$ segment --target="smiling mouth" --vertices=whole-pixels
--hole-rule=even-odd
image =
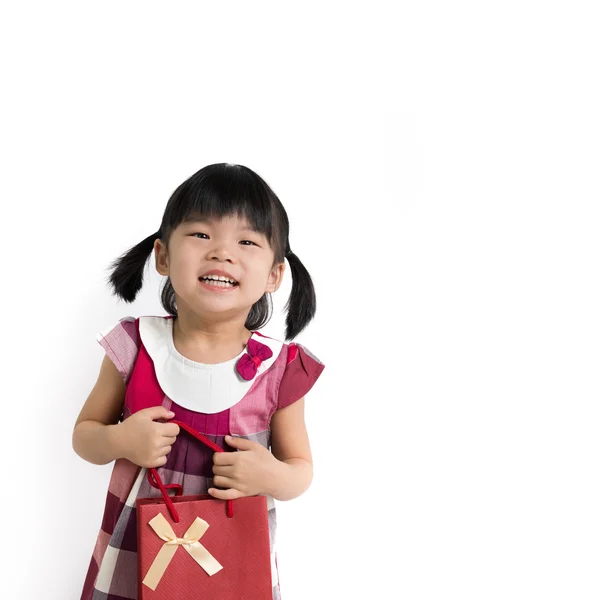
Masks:
[[[233,288],[239,285],[237,282],[232,283],[231,281],[216,280],[211,278],[199,277],[199,281],[205,284],[210,285],[214,287],[225,288]]]

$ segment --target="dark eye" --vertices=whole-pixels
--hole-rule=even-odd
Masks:
[[[193,235],[191,236],[204,235],[208,235],[206,234],[201,232],[197,232],[190,235]]]
[[[242,240],[241,244],[242,243],[245,242],[249,242],[250,244],[257,245],[256,243],[250,240]]]

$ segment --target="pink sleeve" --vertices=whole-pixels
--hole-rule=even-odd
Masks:
[[[97,333],[96,338],[116,367],[126,384],[128,381],[137,357],[139,345],[139,335],[136,323],[136,318],[127,316],[123,318],[115,325],[107,328]]]
[[[290,405],[304,396],[313,386],[325,367],[323,363],[305,347],[297,343],[291,343],[288,347],[287,364],[279,386],[278,399],[278,410]]]

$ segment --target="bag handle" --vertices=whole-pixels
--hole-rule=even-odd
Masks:
[[[154,487],[160,489],[162,495],[174,521],[179,523],[179,516],[172,501],[167,492],[167,489],[176,489],[176,496],[183,495],[183,487],[179,484],[172,484],[164,485],[156,468],[149,468],[147,476],[150,484]],[[224,452],[224,450],[205,436],[186,424],[178,420],[170,420],[169,423],[174,423],[211,449],[216,452]],[[226,510],[228,518],[233,518],[233,500],[226,500],[227,505]]]

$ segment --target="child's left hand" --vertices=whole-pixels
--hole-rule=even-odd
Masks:
[[[208,493],[218,499],[231,500],[247,496],[252,496],[260,494],[268,494],[272,495],[275,488],[279,471],[282,463],[276,459],[270,451],[259,443],[243,438],[237,438],[226,435],[225,440],[229,446],[241,450],[234,452],[216,452],[213,456],[214,485],[228,489],[221,490],[209,488]]]

